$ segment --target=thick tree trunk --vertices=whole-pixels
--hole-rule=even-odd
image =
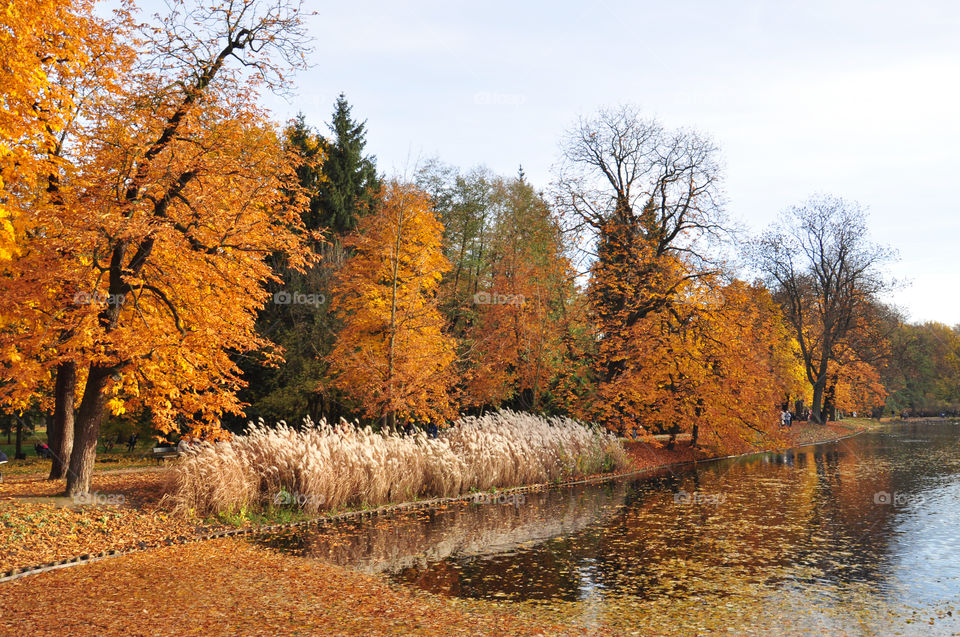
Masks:
[[[25,457],[22,450],[22,443],[24,424],[22,417],[16,417],[16,432],[15,455],[15,459],[22,459]]]
[[[814,385],[813,392],[813,396],[811,404],[811,419],[818,424],[824,424],[824,420],[822,412],[823,396],[825,388],[825,381],[819,381]]]
[[[836,393],[837,379],[834,375],[830,380],[825,390],[822,410],[824,421],[836,421]]]
[[[48,443],[52,456],[51,470],[48,479],[57,480],[65,477],[73,446],[74,434],[74,406],[76,383],[76,363],[69,361],[58,365],[55,386],[55,405],[52,425],[48,431]]]
[[[110,369],[91,365],[80,406],[77,412],[75,423],[75,437],[67,477],[66,495],[71,496],[85,494],[89,492],[96,454],[96,447],[100,428],[105,411],[106,397],[105,391],[110,378]]]

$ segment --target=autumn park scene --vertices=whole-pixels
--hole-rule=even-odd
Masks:
[[[960,313],[956,202],[946,194],[957,169],[956,8],[947,3],[864,12],[841,3],[745,8],[736,3],[487,6],[372,3],[338,5],[290,0],[0,0],[0,635],[960,635]]]

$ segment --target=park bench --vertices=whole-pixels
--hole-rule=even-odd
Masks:
[[[157,461],[158,465],[159,464],[170,458],[176,458],[181,454],[176,447],[155,447],[153,450],[153,456]]]

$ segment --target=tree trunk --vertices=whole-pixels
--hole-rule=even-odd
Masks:
[[[15,459],[19,460],[24,458],[24,455],[22,451],[22,443],[24,424],[22,417],[16,417],[16,432],[15,455]]]
[[[75,438],[68,469],[66,495],[71,496],[85,494],[89,492],[95,460],[97,440],[105,409],[106,395],[105,391],[110,377],[110,369],[91,365],[83,395],[75,421]]]
[[[55,405],[52,425],[48,431],[48,443],[52,457],[51,469],[48,479],[57,480],[65,477],[73,446],[74,434],[74,406],[76,383],[76,364],[72,360],[60,364],[57,369],[57,373],[55,385]]]
[[[675,433],[671,433],[666,446],[664,447],[668,450],[672,450],[675,448],[676,444],[676,435]]]
[[[838,380],[835,374],[830,380],[824,392],[824,396],[822,412],[824,421],[836,421],[836,389]]]
[[[811,419],[818,424],[824,424],[824,421],[822,413],[822,404],[825,385],[825,381],[818,381],[813,387],[813,395],[811,405]]]

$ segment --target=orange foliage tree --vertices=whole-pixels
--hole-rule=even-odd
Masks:
[[[536,411],[541,409],[544,396],[557,379],[563,356],[563,337],[566,305],[574,291],[574,271],[565,254],[560,227],[546,203],[527,182],[521,179],[496,183],[492,198],[495,214],[489,249],[490,271],[483,279],[473,297],[476,315],[467,335],[470,345],[466,356],[469,361],[466,401],[477,406],[498,405],[509,400],[519,407]]]
[[[712,278],[686,285],[669,309],[651,313],[635,324],[629,333],[631,363],[610,382],[598,384],[591,410],[612,428],[628,432],[640,428],[649,433],[692,434],[694,444],[705,444],[727,452],[742,451],[761,444],[776,444],[779,438],[777,405],[798,386],[798,355],[778,309],[767,289],[735,280],[724,285]]]
[[[583,408],[583,413],[600,419],[608,426],[622,431],[638,426],[650,410],[642,388],[633,384],[644,381],[643,364],[667,346],[662,342],[672,332],[659,324],[672,319],[685,295],[690,296],[698,280],[712,275],[715,269],[703,255],[702,240],[719,228],[724,216],[718,201],[719,172],[712,143],[693,133],[666,131],[658,122],[641,119],[633,108],[601,111],[595,118],[581,121],[568,138],[559,185],[559,199],[575,229],[585,230],[593,258],[588,289],[596,345],[593,359],[596,389]]]
[[[220,413],[240,411],[234,392],[241,380],[230,355],[268,345],[254,330],[255,312],[267,298],[262,284],[274,276],[264,257],[285,250],[292,267],[304,267],[312,258],[304,247],[294,158],[285,153],[277,131],[255,104],[257,86],[280,83],[280,72],[302,49],[302,31],[297,5],[237,0],[196,10],[174,2],[166,20],[139,40],[140,60],[109,99],[95,100],[81,117],[87,124],[74,145],[73,170],[61,188],[59,205],[35,207],[30,223],[38,254],[47,255],[48,270],[29,270],[30,260],[15,265],[10,274],[31,301],[19,304],[18,324],[28,327],[13,334],[12,347],[30,352],[48,351],[49,365],[39,356],[38,373],[67,358],[77,365],[81,399],[75,422],[76,433],[67,478],[69,495],[88,491],[100,425],[107,411],[119,414],[135,405],[148,407],[161,433],[189,428],[194,435],[217,435]]]
[[[93,16],[91,2],[69,3],[26,2],[7,7],[1,18],[7,26],[0,30],[0,39],[14,38],[17,43],[4,43],[5,56],[0,75],[6,95],[0,116],[0,180],[4,184],[0,199],[0,217],[10,220],[17,236],[14,262],[0,265],[0,287],[5,304],[0,309],[0,337],[6,370],[0,383],[0,403],[19,411],[33,405],[49,411],[51,368],[56,370],[54,418],[47,431],[53,457],[50,478],[62,478],[73,443],[73,397],[77,382],[77,360],[65,342],[70,332],[57,329],[73,320],[64,316],[63,299],[69,297],[75,271],[69,266],[77,248],[50,241],[67,230],[59,220],[70,214],[71,189],[76,187],[77,147],[82,145],[82,132],[90,125],[89,117],[105,97],[118,91],[118,77],[128,69],[132,53],[121,35],[129,31],[130,16],[121,8],[110,21]],[[0,247],[3,256],[12,257],[11,251]]]
[[[90,45],[92,40],[103,35],[99,30],[101,23],[92,16],[92,2],[85,0],[3,0],[0,4],[0,49],[3,53],[0,68],[0,153],[0,260],[10,259],[16,249],[17,208],[33,198],[32,193],[46,184],[47,176],[57,169],[50,161],[63,130],[69,121],[74,104],[72,90],[75,80],[89,71],[92,59]]]
[[[766,291],[736,282],[722,284],[719,267],[708,258],[704,243],[722,227],[723,215],[719,199],[719,173],[713,144],[691,132],[666,132],[657,122],[641,120],[632,108],[620,108],[579,123],[568,140],[560,182],[560,202],[569,211],[573,229],[588,230],[587,243],[593,247],[588,293],[594,337],[593,358],[594,386],[580,406],[580,413],[618,431],[689,432],[729,449],[775,436],[775,410],[795,373],[790,346],[777,310]]]
[[[685,356],[698,379],[684,404],[695,406],[688,417],[695,443],[700,440],[726,452],[741,451],[763,444],[778,443],[779,406],[786,396],[794,395],[802,389],[799,353],[777,305],[766,288],[734,280],[713,289],[718,298],[715,306],[708,305],[699,311],[693,344],[685,350]]]
[[[343,326],[336,344],[328,358],[338,386],[360,403],[366,416],[392,429],[401,421],[442,422],[456,414],[450,391],[455,378],[451,368],[456,356],[454,339],[444,333],[444,321],[438,307],[437,293],[442,275],[451,268],[443,253],[441,244],[443,229],[433,212],[428,195],[412,186],[394,181],[383,188],[371,213],[361,219],[356,233],[343,242],[354,253],[347,260],[334,287],[333,309],[342,316]]]

